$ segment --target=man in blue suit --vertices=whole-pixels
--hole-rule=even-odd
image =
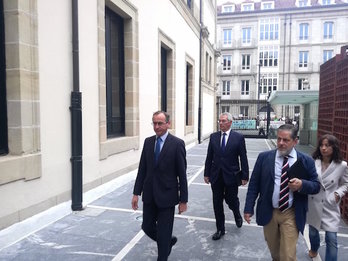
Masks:
[[[158,111],[153,114],[152,121],[153,127],[156,135],[146,138],[144,144],[139,165],[138,172],[133,191],[132,206],[134,210],[138,209],[138,196],[142,194],[143,206],[143,217],[142,228],[146,235],[157,242],[158,252],[158,261],[166,261],[171,251],[173,245],[177,242],[177,238],[172,235],[173,225],[174,219],[175,205],[179,204],[178,209],[179,214],[187,210],[188,190],[186,171],[187,166],[186,159],[186,153],[184,141],[170,134],[168,130],[170,123],[169,115],[166,112]]]
[[[317,179],[317,175],[313,159],[307,155],[295,150],[295,146],[297,143],[297,130],[293,125],[285,124],[278,128],[277,135],[277,149],[270,151],[260,153],[254,167],[251,177],[248,189],[244,211],[244,218],[249,224],[254,213],[254,206],[257,199],[256,216],[256,221],[258,225],[263,226],[265,239],[269,248],[273,261],[285,261],[296,260],[296,244],[298,239],[299,231],[303,233],[306,220],[306,213],[308,209],[308,194],[315,194],[319,192],[320,185]],[[289,178],[287,175],[287,169],[298,160],[302,160],[308,179]]]
[[[241,227],[243,221],[239,209],[238,186],[239,181],[236,175],[236,173],[240,171],[240,166],[241,164],[242,178],[242,184],[246,185],[249,179],[249,170],[246,150],[244,136],[231,130],[232,121],[232,117],[230,113],[224,112],[219,116],[219,123],[220,131],[211,134],[205,164],[204,179],[207,184],[211,184],[213,199],[214,215],[215,213],[217,231],[212,237],[213,240],[219,240],[225,233],[225,218],[223,204],[224,198],[228,206],[233,212],[237,227]]]

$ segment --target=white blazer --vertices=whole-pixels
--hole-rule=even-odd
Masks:
[[[321,185],[320,193],[313,195],[309,195],[308,200],[308,206],[307,223],[319,230],[321,227],[324,231],[337,232],[340,220],[340,211],[339,206],[340,202],[336,203],[334,193],[337,192],[341,199],[348,190],[348,173],[347,162],[343,161],[340,163],[331,162],[328,168],[322,173],[321,160],[317,159],[315,162],[316,169],[318,174],[318,179]]]

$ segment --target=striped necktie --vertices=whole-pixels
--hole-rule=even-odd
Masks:
[[[283,212],[284,211],[289,207],[289,191],[288,182],[289,180],[287,172],[289,168],[288,157],[289,156],[284,156],[283,164],[281,174],[280,192],[279,201],[279,210]]]

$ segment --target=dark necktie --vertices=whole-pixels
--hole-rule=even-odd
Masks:
[[[162,140],[159,136],[156,141],[155,152],[155,164],[157,164],[161,149],[161,144]]]
[[[283,212],[284,211],[288,208],[289,204],[289,191],[288,182],[289,180],[287,172],[289,168],[288,157],[289,156],[284,156],[283,164],[281,174],[280,192],[279,203],[279,210]]]
[[[224,131],[222,140],[221,144],[221,148],[224,153],[225,149],[226,144],[225,146],[226,141],[225,140],[226,134]]]

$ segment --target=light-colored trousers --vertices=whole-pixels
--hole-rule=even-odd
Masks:
[[[296,261],[296,246],[299,234],[299,232],[296,226],[295,215],[295,210],[293,207],[281,212],[280,210],[276,209],[273,210],[273,215],[271,221],[267,225],[263,227],[264,232],[264,236],[271,254],[273,261]]]

